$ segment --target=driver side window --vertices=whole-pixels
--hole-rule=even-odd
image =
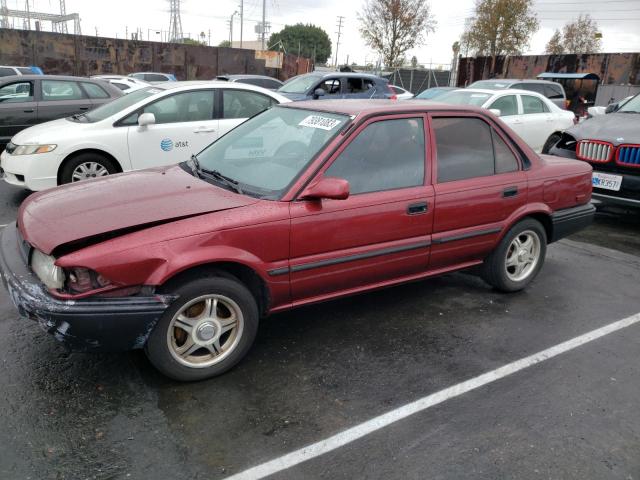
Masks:
[[[423,185],[425,169],[425,152],[424,125],[422,117],[379,121],[368,125],[345,149],[325,172],[323,176],[343,178],[349,182],[351,194],[355,194],[405,188]]]
[[[340,83],[340,78],[335,78],[333,79],[327,79],[320,83],[316,88],[322,88],[326,93],[326,95],[334,95],[339,94],[341,90]]]

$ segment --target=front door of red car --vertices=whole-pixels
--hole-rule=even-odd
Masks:
[[[470,115],[432,115],[431,120],[431,130],[435,156],[434,168],[435,210],[430,268],[437,269],[484,258],[494,247],[505,226],[506,221],[511,214],[527,202],[527,180],[516,154],[507,137],[482,118]]]
[[[350,186],[350,196],[344,200],[306,200],[293,202],[291,206],[291,239],[290,272],[292,301],[296,302],[327,297],[339,292],[344,293],[422,273],[428,268],[434,196],[426,163],[425,132],[426,117],[397,115],[368,121],[353,134],[348,144],[341,147],[318,173],[314,180],[323,176],[346,179]]]

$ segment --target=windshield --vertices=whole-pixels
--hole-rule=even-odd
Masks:
[[[461,90],[457,90],[438,97],[438,102],[455,105],[464,105],[481,106],[492,96],[489,94]]]
[[[135,104],[144,99],[161,92],[163,90],[153,87],[147,87],[116,99],[92,110],[82,116],[89,122],[95,122],[103,120]]]
[[[276,199],[280,197],[321,149],[340,132],[349,119],[346,115],[283,107],[273,107],[240,125],[216,141],[196,156],[201,170],[215,171],[237,182],[243,191],[261,198]]]
[[[486,80],[484,81],[478,81],[473,83],[467,88],[473,88],[494,89],[508,89],[511,84],[506,82],[502,82],[494,80]]]
[[[636,96],[626,102],[618,111],[621,112],[636,113],[640,113],[640,95],[636,95]]]
[[[288,82],[278,89],[278,92],[289,93],[298,93],[303,94],[307,92],[315,83],[319,81],[322,77],[315,75],[304,75],[299,77],[294,78]]]

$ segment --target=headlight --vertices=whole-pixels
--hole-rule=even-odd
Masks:
[[[58,146],[54,144],[50,144],[48,145],[16,145],[11,154],[14,155],[28,155],[33,154],[48,153],[54,150]]]
[[[31,258],[31,268],[41,281],[50,289],[61,289],[64,285],[65,276],[62,268],[55,265],[55,257],[47,255],[38,250],[34,249]]]

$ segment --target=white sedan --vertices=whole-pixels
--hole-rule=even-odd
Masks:
[[[459,105],[471,105],[488,109],[500,117],[502,121],[512,129],[534,150],[539,153],[546,153],[560,138],[562,132],[574,125],[575,116],[573,112],[561,109],[551,101],[542,95],[531,91],[512,89],[502,91],[466,88],[452,91],[438,97],[435,102]]]
[[[0,157],[5,180],[11,184],[35,191],[41,190],[63,184],[119,172],[178,163],[187,160],[219,137],[252,116],[275,104],[289,102],[287,98],[277,93],[253,85],[225,82],[207,81],[203,82],[168,82],[138,90],[88,112],[30,127],[15,135]]]

